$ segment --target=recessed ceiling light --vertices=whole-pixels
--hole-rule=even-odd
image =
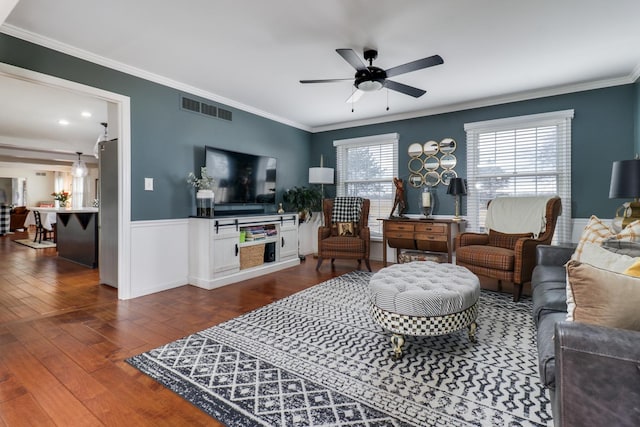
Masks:
[[[81,113],[82,117],[88,118],[92,116],[92,114],[91,113],[87,111],[84,111]]]
[[[64,126],[69,125],[69,121],[65,119],[60,119],[58,122],[58,124]]]

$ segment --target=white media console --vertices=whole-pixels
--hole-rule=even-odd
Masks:
[[[298,255],[298,214],[279,214],[277,215],[263,215],[209,218],[189,217],[189,283],[205,289],[212,289],[297,265],[300,261]],[[260,252],[268,254],[260,259]]]

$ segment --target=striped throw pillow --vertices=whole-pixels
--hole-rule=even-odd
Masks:
[[[614,233],[608,225],[594,215],[590,219],[582,234],[576,249],[572,257],[573,260],[579,260],[584,248],[585,243],[589,242],[601,245],[604,240],[611,239],[640,242],[640,220],[632,222],[628,226],[618,233]]]

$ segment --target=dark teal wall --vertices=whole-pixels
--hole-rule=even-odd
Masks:
[[[326,166],[335,167],[335,151],[332,145],[333,140],[394,132],[400,133],[399,173],[405,180],[408,176],[406,149],[410,143],[452,137],[457,141],[458,175],[466,177],[466,153],[464,123],[569,109],[575,109],[573,124],[572,213],[573,217],[587,217],[593,214],[604,217],[611,217],[622,200],[608,200],[611,163],[615,160],[632,158],[635,152],[640,152],[640,87],[639,83],[412,119],[313,134],[239,110],[227,107],[235,115],[232,123],[200,116],[179,109],[179,91],[5,35],[0,34],[0,61],[6,63],[129,96],[131,100],[132,152],[132,220],[147,220],[185,217],[193,212],[193,193],[185,182],[188,171],[197,171],[204,160],[203,147],[207,144],[225,148],[270,155],[278,158],[278,200],[284,189],[297,185],[308,185],[308,167],[319,165],[320,154],[324,154]],[[436,214],[453,214],[453,200],[440,184],[438,188],[439,207]],[[418,213],[418,191],[410,188],[408,192],[409,212]],[[154,177],[155,192],[143,192],[143,177]],[[325,190],[329,196],[335,193],[335,186],[326,186]]]
[[[204,164],[204,144],[240,151],[271,155],[278,158],[277,197],[279,201],[284,188],[307,184],[310,133],[233,108],[222,106],[233,112],[233,121],[229,122],[180,110],[180,91],[79,59],[5,35],[0,34],[0,61],[9,64],[128,96],[131,100],[131,196],[131,220],[145,220],[183,218],[194,212],[194,192],[185,181],[189,171],[199,172],[199,167]],[[144,191],[144,177],[154,177],[154,192]],[[202,99],[189,94],[191,98]],[[209,102],[215,105],[222,105],[216,102]]]
[[[610,200],[608,196],[612,161],[632,158],[637,142],[635,135],[636,111],[638,95],[638,86],[632,84],[562,95],[475,109],[386,123],[318,133],[311,136],[312,145],[311,154],[312,162],[323,153],[327,167],[335,167],[335,150],[332,145],[333,140],[396,132],[400,134],[399,153],[399,175],[406,180],[409,174],[407,148],[410,143],[453,137],[457,142],[456,156],[459,161],[455,169],[459,176],[466,177],[466,136],[464,130],[465,123],[501,118],[571,109],[576,110],[572,125],[572,217],[588,217],[593,214],[606,218],[613,217],[617,206],[624,200]],[[446,195],[446,190],[441,184],[437,187],[439,206],[435,214],[454,214],[454,197]],[[418,190],[409,187],[407,194],[409,213],[418,213]],[[335,192],[335,186],[328,186],[327,191]]]

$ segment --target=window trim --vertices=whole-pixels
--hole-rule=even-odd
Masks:
[[[377,145],[390,143],[394,145],[393,162],[393,169],[392,176],[398,176],[398,169],[399,133],[389,133],[360,137],[337,140],[333,140],[333,145],[336,149],[336,196],[344,196],[346,192],[341,161],[340,163],[338,151],[357,147]],[[371,229],[371,237],[381,236],[382,233]],[[372,217],[377,215],[370,212],[369,220],[370,222]]]
[[[562,200],[563,211],[557,222],[555,240],[565,242],[570,241],[572,233],[571,204],[571,168],[572,120],[574,116],[574,109],[527,115],[468,123],[464,124],[464,129],[467,134],[467,169],[469,189],[473,188],[477,174],[477,155],[476,150],[479,134],[506,131],[532,127],[558,126],[561,130],[558,141],[558,163],[559,169],[557,174],[558,180],[557,194]],[[479,219],[479,201],[477,195],[471,190],[466,198],[469,229],[476,231],[480,230]],[[535,174],[536,176],[545,174]]]

